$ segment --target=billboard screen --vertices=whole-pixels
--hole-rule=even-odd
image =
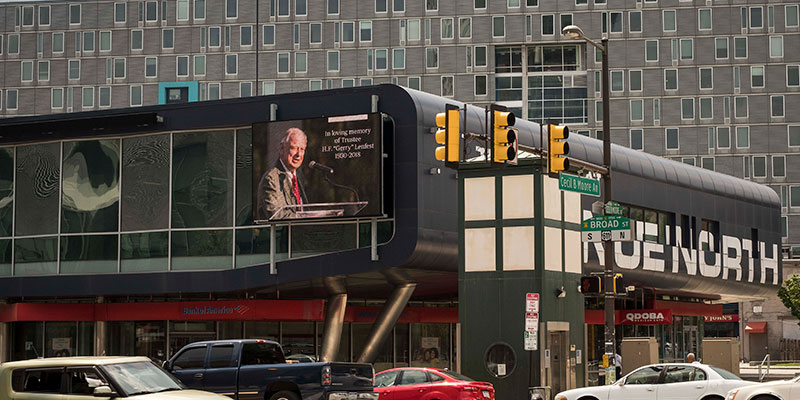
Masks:
[[[382,216],[382,114],[376,113],[285,121],[277,121],[253,124],[252,137],[253,167],[253,217],[257,224],[296,219]]]

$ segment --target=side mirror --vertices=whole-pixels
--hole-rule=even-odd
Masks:
[[[162,368],[168,371],[170,371],[172,368],[172,366],[169,360],[165,360],[162,364]]]
[[[93,394],[94,397],[104,397],[113,398],[118,396],[118,394],[112,390],[109,386],[99,386],[94,389]]]

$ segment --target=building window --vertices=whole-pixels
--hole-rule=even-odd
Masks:
[[[421,36],[420,31],[421,33],[421,27],[419,19],[410,19],[407,21],[408,25],[408,30],[407,35],[408,35],[407,39],[410,41],[416,41],[420,40]],[[343,29],[347,27],[343,25]]]
[[[488,81],[486,75],[476,75],[474,78],[474,96],[484,96],[488,95]]]
[[[360,36],[359,40],[362,42],[372,42],[371,32],[372,34],[372,21],[361,21],[359,25],[360,25]]]
[[[62,53],[64,50],[64,33],[52,33],[52,51],[55,53]],[[1,48],[2,50],[2,38],[0,35],[0,53],[2,53]]]
[[[665,90],[678,90],[678,69],[665,69],[664,74]]]
[[[623,33],[623,17],[622,19],[623,13],[621,12],[610,12],[610,33]]]
[[[750,148],[749,131],[749,127],[743,126],[737,126],[736,129],[736,148]]]
[[[9,110],[16,110],[18,107],[18,90],[16,89],[10,89],[6,90],[6,109]]]
[[[630,101],[630,105],[631,121],[644,121],[643,108],[643,99],[635,99]]]
[[[83,32],[83,51],[86,52],[93,52],[95,43],[94,38],[94,32],[90,31],[88,32]]]
[[[611,88],[610,88],[612,92],[620,92],[624,90],[624,85],[623,83],[624,79],[623,75],[623,71],[618,70],[610,72],[611,78]]]
[[[225,75],[234,75],[238,73],[238,54],[225,54]]]
[[[274,45],[275,43],[275,26],[273,25],[264,25],[263,28],[263,44],[266,45]]]
[[[770,58],[779,58],[783,57],[783,36],[772,36],[769,38],[770,48]]]
[[[717,147],[723,149],[730,148],[730,127],[717,127]]]
[[[69,4],[69,25],[79,25],[81,22],[81,4]]]
[[[751,66],[750,71],[751,69],[751,87],[756,88],[760,88],[764,87],[764,66]]]
[[[785,177],[786,172],[785,169],[785,156],[772,156],[772,177]]]
[[[101,31],[99,37],[99,50],[102,52],[107,52],[112,50],[112,31]]]
[[[426,50],[426,68],[438,68],[438,48],[432,47],[427,47]]]
[[[248,47],[252,45],[252,26],[240,26],[240,47]]]
[[[702,157],[701,160],[701,167],[708,170],[714,171],[715,169],[715,158],[713,157]]]
[[[795,87],[800,86],[800,65],[786,65],[786,87]]]
[[[21,72],[20,74],[22,82],[29,82],[33,81],[33,61],[21,61]]]
[[[446,97],[453,97],[454,93],[454,76],[441,76],[441,96]]]
[[[476,67],[483,67],[487,66],[487,46],[475,46],[474,51],[474,61]]]
[[[700,85],[700,89],[713,89],[713,68],[700,68],[699,71]]]
[[[397,49],[392,49],[392,68],[396,70],[400,70],[405,69],[405,49],[401,48]]]
[[[142,106],[142,85],[132,85],[130,88],[130,106]]]
[[[630,148],[636,150],[643,150],[643,129],[630,129]]]
[[[693,39],[680,39],[680,60],[689,60],[693,59]]]
[[[126,77],[126,58],[115,58],[113,62],[114,62],[114,78],[123,79]]]
[[[219,83],[209,83],[208,86],[208,99],[211,100],[216,100],[221,99],[221,87]]]
[[[63,88],[51,88],[51,109],[63,109]]]
[[[73,80],[81,79],[80,78],[80,60],[78,59],[72,59],[68,61],[68,79]]]
[[[471,17],[463,17],[459,19],[459,38],[466,39],[471,38]]]
[[[794,4],[795,5],[785,5],[785,27],[798,27],[799,25],[800,16],[798,13],[798,5]]]
[[[339,14],[339,0],[327,0],[327,13],[330,15],[335,15]]]
[[[50,24],[50,6],[40,6],[38,7],[39,13],[39,25],[42,26],[49,26]]]
[[[167,29],[163,29],[162,32],[162,49],[173,49],[174,47],[174,31],[171,27]]]
[[[277,67],[278,73],[289,73],[289,53],[278,53],[277,58]]]
[[[715,38],[715,58],[719,60],[720,59],[728,59],[728,37],[722,38]]]
[[[426,11],[437,11],[438,9],[438,0],[425,0],[426,7]]]
[[[197,20],[204,20],[206,15],[206,0],[195,0],[194,5],[194,19]]]
[[[38,64],[38,75],[37,80],[40,81],[49,81],[50,66],[50,62],[48,61],[39,61]]]
[[[748,54],[748,42],[747,37],[734,37],[734,58],[739,59],[747,58]]]
[[[713,98],[709,97],[704,97],[699,99],[700,113],[700,119],[713,119]]]
[[[660,99],[655,98],[657,99],[653,99],[653,117],[654,121],[659,121],[660,119]]]
[[[153,22],[157,21],[157,10],[158,12],[157,2],[153,1],[148,1],[145,5],[145,21],[148,22]]]
[[[698,30],[712,30],[712,9],[698,9]]]
[[[658,47],[658,40],[645,40],[645,61],[653,62],[657,62],[659,58],[658,55],[659,54]]]
[[[662,23],[664,32],[672,32],[676,31],[676,10],[664,10],[662,14],[663,14],[663,21]]]
[[[111,87],[109,86],[104,86],[99,88],[99,102],[98,102],[100,107],[110,107],[111,105]]]
[[[735,110],[734,114],[735,118],[748,118],[748,97],[734,97],[734,104]]]
[[[263,82],[262,93],[264,95],[274,95],[275,93],[275,82],[273,81],[265,81],[267,82]]]
[[[791,125],[787,127],[788,135],[788,142],[790,147],[800,147],[800,125]]]
[[[295,15],[299,16],[303,16],[307,15],[307,0],[296,0],[295,3]]]
[[[185,21],[189,19],[189,0],[177,0],[177,4],[176,6],[177,10],[176,15],[176,19],[179,21]]]
[[[157,77],[157,57],[145,57],[145,78],[153,78]]]
[[[504,21],[504,16],[495,16],[492,18],[493,36],[495,38],[501,38],[505,36]]]
[[[750,27],[754,29],[763,28],[763,12],[762,7],[750,7]]]
[[[441,23],[440,30],[441,39],[453,39],[454,37],[453,22],[453,18],[442,18],[440,22]]]
[[[631,11],[628,13],[629,19],[629,32],[634,33],[638,33],[642,32],[642,16],[641,11]]]
[[[629,73],[629,91],[635,92],[642,91],[642,70],[630,70]]]
[[[226,18],[237,18],[238,16],[238,0],[226,0]]]
[[[686,120],[694,119],[694,98],[682,98],[681,101],[681,119]]]
[[[131,33],[131,50],[143,50],[143,31],[141,30],[132,30]]]
[[[199,76],[204,76],[206,73],[206,56],[204,55],[197,55],[195,56],[194,57],[194,74],[192,75]]]
[[[307,73],[307,52],[296,52],[295,55],[295,73]]]
[[[766,156],[753,156],[752,158],[753,168],[752,172],[754,178],[766,178]]]
[[[322,32],[322,25],[318,23],[309,24],[309,44],[321,44],[322,42],[321,38]]]
[[[189,56],[178,56],[176,59],[177,66],[176,69],[176,77],[187,77],[189,74]]]
[[[554,19],[554,15],[550,14],[545,14],[541,16],[541,36],[547,36],[554,35],[555,31]],[[505,36],[503,35],[496,35],[499,36]]]
[[[83,87],[82,90],[82,108],[94,108],[94,87]]]
[[[393,11],[401,13],[405,11],[405,0],[394,0],[393,5]]]
[[[666,138],[666,150],[675,150],[679,149],[679,135],[678,128],[668,128],[665,130]]]
[[[771,102],[771,116],[775,118],[780,118],[784,117],[784,95],[776,95],[774,96],[770,96]]]
[[[327,71],[333,72],[339,71],[339,51],[327,51]]]

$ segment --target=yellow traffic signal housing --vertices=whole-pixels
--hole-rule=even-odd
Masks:
[[[508,111],[492,109],[492,124],[493,158],[493,162],[500,163],[516,164],[518,153],[518,139],[515,130],[509,128],[515,124],[515,117],[513,113]]]
[[[437,144],[442,145],[436,148],[435,153],[435,158],[440,161],[459,163],[460,115],[458,107],[451,105],[446,105],[446,112],[436,114],[436,124],[438,129],[435,135]]]
[[[615,294],[625,294],[627,293],[623,278],[623,274],[618,273],[614,275],[613,280],[613,290]]]
[[[549,144],[548,151],[548,174],[552,177],[558,177],[559,173],[569,168],[569,160],[567,156],[569,152],[569,146],[566,140],[569,136],[569,130],[567,126],[551,125],[548,126],[548,140]]]

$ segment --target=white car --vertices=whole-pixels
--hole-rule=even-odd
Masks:
[[[725,400],[787,400],[800,398],[800,376],[790,380],[786,380],[776,381],[758,384],[744,388],[740,388],[729,391]]]
[[[589,387],[569,390],[557,394],[554,400],[698,400],[724,400],[727,391],[756,383],[742,380],[737,376],[730,372],[720,368],[695,362],[690,364],[686,363],[675,363],[653,364],[638,368],[611,385]]]

